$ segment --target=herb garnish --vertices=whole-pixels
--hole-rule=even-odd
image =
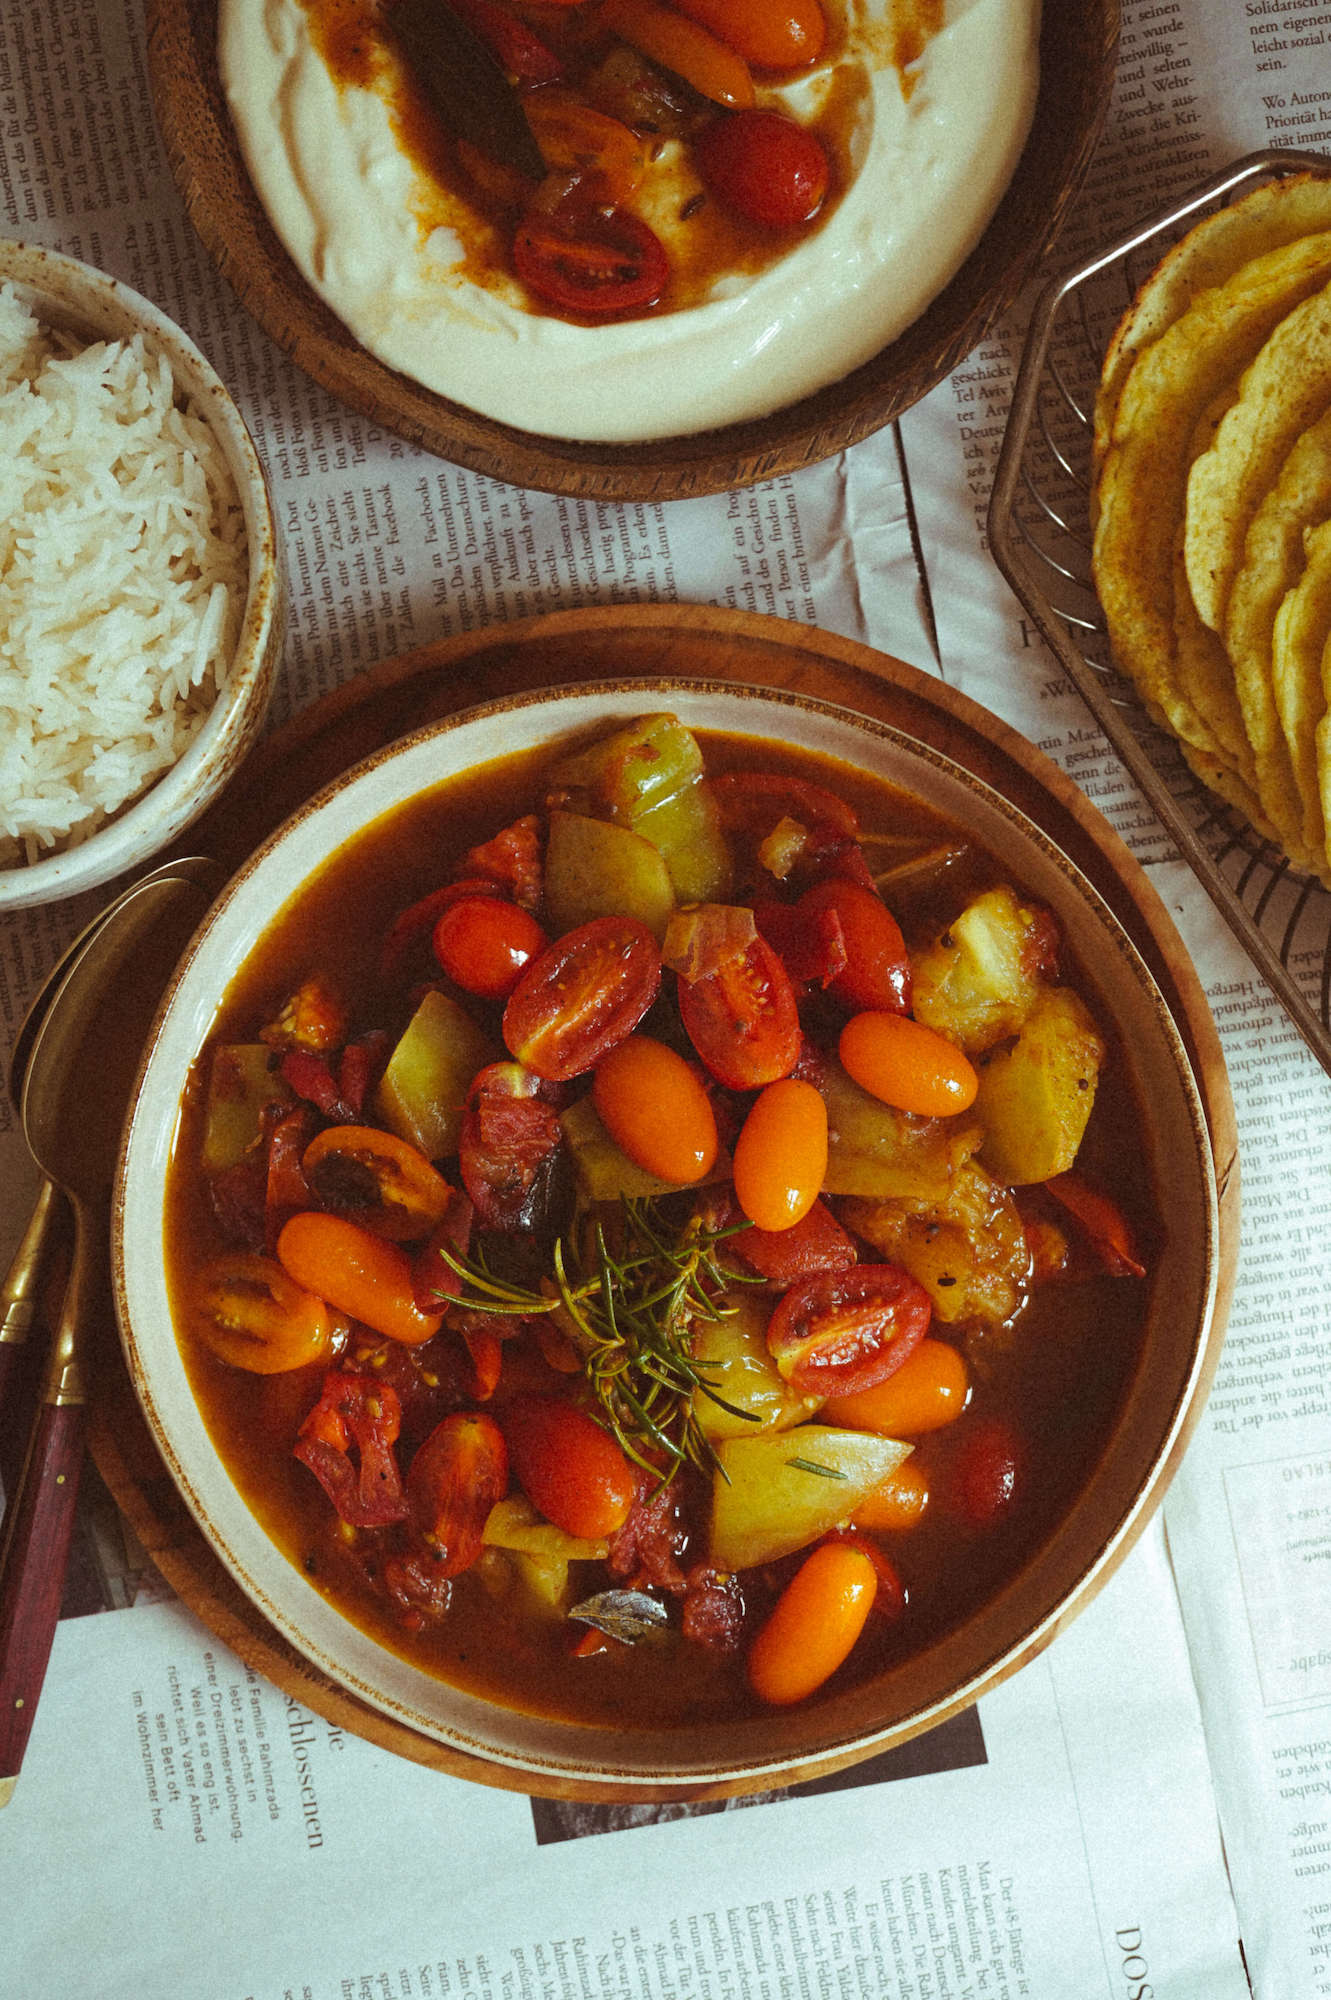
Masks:
[[[454,1302],[471,1309],[528,1318],[557,1312],[579,1351],[596,1418],[632,1460],[666,1483],[686,1461],[710,1474],[719,1467],[715,1450],[697,1421],[692,1400],[698,1389],[731,1414],[752,1418],[721,1397],[691,1351],[694,1324],[730,1317],[724,1292],[744,1277],[721,1266],[716,1255],[719,1244],[746,1224],[712,1228],[695,1214],[677,1231],[662,1216],[656,1200],[623,1197],[613,1236],[599,1217],[583,1231],[558,1237],[553,1247],[553,1287],[539,1293],[497,1276],[482,1259],[462,1260],[444,1248],[442,1256],[464,1281],[464,1292]]]

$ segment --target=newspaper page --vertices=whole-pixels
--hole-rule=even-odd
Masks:
[[[892,1767],[819,1791],[637,1825],[605,1825],[589,1851],[538,1806],[422,1772],[296,1713],[127,1563],[116,1600],[137,1608],[63,1623],[22,1783],[0,1829],[0,1864],[21,1991],[218,1995],[504,1994],[891,1995],[906,2000],[1168,1992],[1177,2000],[1230,2000],[1246,1991],[1175,1591],[1153,1534],[1102,1597],[1041,1660]],[[897,436],[887,432],[818,467],[749,491],[664,506],[602,507],[509,489],[459,471],[362,422],[299,374],[238,307],[192,237],[154,137],[139,8],[129,0],[68,0],[0,11],[0,195],[7,231],[84,258],[138,286],[182,322],[224,376],[252,427],[271,477],[291,588],[291,636],[274,723],[368,665],[438,634],[579,603],[677,598],[742,606],[843,632],[932,667],[928,595],[957,616],[1000,601],[971,528],[983,509],[960,452],[953,391],[998,410],[991,373],[943,386],[926,408],[945,436],[936,468],[903,429],[911,498],[929,512],[934,560],[919,573]],[[29,995],[97,898],[21,912],[0,923],[0,1010],[5,1054]],[[1014,652],[1002,609],[994,631],[947,632],[943,671],[1021,724],[1019,679],[984,671]],[[0,1255],[17,1239],[35,1181],[6,1102],[0,1102]],[[34,1885],[78,1880],[81,1922],[43,1923]],[[1001,332],[969,368],[1011,367]],[[1229,82],[1213,77],[1196,101],[1219,118]],[[116,1537],[94,1506],[89,1539]],[[1277,1900],[1260,1918],[1276,1928],[1289,1914]],[[199,1908],[211,1915],[201,1970]],[[947,527],[961,493],[965,534]]]
[[[1250,1976],[1258,2000],[1306,2000],[1331,1992],[1331,1471],[1326,1384],[1331,1335],[1327,1311],[1331,1201],[1331,1085],[1190,873],[991,562],[985,542],[985,510],[1021,345],[1022,317],[1018,312],[901,424],[905,456],[920,519],[926,571],[950,580],[934,601],[943,673],[1012,722],[1064,766],[1148,867],[1199,967],[1221,1035],[1238,1113],[1244,1200],[1239,1279],[1218,1376],[1202,1426],[1165,1504],[1169,1537],[1200,1695]],[[1194,0],[1129,0],[1109,125],[1055,263],[1062,269],[1116,238],[1237,157],[1269,146],[1331,151],[1327,10],[1306,0],[1251,0],[1243,8],[1214,10]],[[1312,985],[1320,975],[1321,952],[1312,942],[1293,957]],[[1317,895],[1308,931],[1327,935],[1326,898]],[[1117,312],[1127,292],[1100,302]]]
[[[1154,1534],[1051,1650],[972,1709],[924,1737],[830,1780],[705,1808],[560,1804],[469,1784],[402,1760],[338,1730],[255,1676],[177,1605],[63,1622],[21,1782],[0,1826],[5,1992],[106,2000],[644,2000],[1000,2000],[1112,2000],[1153,1991],[1177,2000],[1244,2000],[1248,1993],[1208,1790],[1204,1752],[1167,1562]]]

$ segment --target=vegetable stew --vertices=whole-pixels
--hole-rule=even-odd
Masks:
[[[1055,1531],[1106,1440],[1137,1361],[1158,1222],[1130,1092],[1052,917],[960,829],[862,771],[785,748],[691,731],[663,713],[454,779],[365,830],[284,910],[231,984],[189,1084],[168,1187],[169,1287],[190,1379],[216,1445],[265,1530],[344,1615],[432,1673],[519,1709],[629,1725],[683,1726],[791,1704],[892,1667],[970,1615]]]

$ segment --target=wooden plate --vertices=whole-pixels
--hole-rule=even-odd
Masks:
[[[1119,35],[1120,0],[1048,0],[1043,11],[1040,88],[1032,130],[1012,182],[981,241],[948,287],[902,336],[845,379],[762,419],[677,438],[619,446],[543,438],[479,416],[391,371],[362,348],[301,277],[274,232],[248,177],[224,102],[216,61],[217,0],[147,0],[149,70],[154,103],[172,171],[191,220],[218,268],[257,321],[309,376],[373,422],[472,471],[526,487],[605,500],[667,499],[728,490],[784,474],[832,455],[890,422],[945,377],[973,349],[1037,267],[1083,178],[1107,111]]]
[[[907,731],[1004,794],[1049,834],[1098,889],[1145,959],[1179,1026],[1206,1110],[1219,1195],[1218,1295],[1208,1350],[1207,1384],[1218,1352],[1234,1281],[1238,1242],[1237,1143],[1233,1107],[1216,1031],[1196,973],[1163,905],[1126,848],[1077,788],[1022,738],[968,699],[895,659],[834,635],[753,614],[685,606],[594,609],[561,613],[439,642],[378,666],[293,720],[255,753],[232,791],[196,829],[200,848],[233,867],[292,809],[366,753],[412,729],[495,696],[590,679],[675,675],[775,687],[830,701]],[[329,1720],[416,1762],[521,1792],[531,1788],[521,1773],[465,1756],[372,1709],[318,1673],[269,1626],[223,1568],[188,1512],[148,1433],[117,1350],[104,1358],[93,1411],[92,1452],[102,1476],[164,1576],[210,1629],[278,1687]],[[706,1785],[682,1793],[678,1785],[660,1790],[662,1798],[706,1797]],[[818,1775],[836,1766],[825,1758],[782,1782]],[[1160,1477],[1172,1471],[1192,1430],[1189,1422]],[[586,1798],[603,1794],[571,1782],[565,1795]]]

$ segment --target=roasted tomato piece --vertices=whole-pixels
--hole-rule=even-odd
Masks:
[[[802,1034],[794,990],[781,960],[761,936],[756,936],[744,951],[721,963],[714,972],[690,981],[680,978],[677,989],[681,1019],[699,1057],[719,1082],[732,1089],[755,1089],[789,1074],[799,1056]]]
[[[325,1054],[339,1047],[346,1038],[349,1018],[344,1002],[326,980],[313,975],[287,996],[275,1016],[259,1030],[259,1039],[271,1046],[285,1049],[298,1048]]]
[[[563,1137],[554,1107],[541,1095],[541,1080],[520,1063],[496,1063],[483,1068],[473,1080],[465,1109],[459,1148],[459,1172],[482,1227],[512,1231],[537,1225],[544,1210],[551,1172]]]
[[[268,1374],[287,1372],[328,1358],[345,1323],[321,1299],[295,1283],[274,1258],[252,1252],[237,1251],[204,1264],[195,1276],[190,1299],[190,1326],[201,1341],[222,1360],[249,1373]]]
[[[489,840],[469,850],[463,859],[462,868],[469,877],[482,877],[490,881],[515,902],[532,912],[540,906],[543,889],[543,866],[540,822],[535,814],[527,814],[502,829]]]
[[[669,280],[669,263],[663,246],[652,230],[629,210],[617,207],[602,209],[587,200],[564,203],[550,213],[530,205],[518,224],[512,241],[515,274],[536,296],[559,311],[586,319],[644,312],[661,299]]]
[[[781,1375],[801,1392],[835,1397],[861,1392],[887,1377],[906,1360],[925,1335],[931,1319],[930,1298],[922,1286],[905,1271],[892,1264],[858,1264],[843,1271],[823,1271],[787,1291],[774,1310],[767,1327],[767,1346]]]
[[[1114,1276],[1145,1277],[1145,1268],[1140,1259],[1126,1218],[1113,1200],[1091,1184],[1074,1168],[1049,1179],[1044,1185],[1055,1199],[1079,1224],[1104,1270]]]
[[[514,1475],[533,1506],[547,1519],[573,1536],[595,1540],[614,1534],[625,1524],[637,1495],[633,1467],[617,1443],[586,1412],[568,1402],[542,1397],[516,1397],[502,1415]]]
[[[830,165],[826,151],[815,133],[779,112],[748,107],[711,123],[699,136],[696,147],[699,169],[709,190],[723,207],[764,229],[786,229],[810,222],[825,202],[830,182]]]
[[[719,774],[705,781],[719,809],[725,830],[762,840],[783,819],[793,820],[810,829],[821,829],[842,839],[857,839],[860,824],[852,807],[825,787],[793,775],[742,770]]]
[[[523,108],[551,173],[580,176],[597,199],[612,204],[630,201],[645,177],[649,158],[646,142],[622,120],[584,103],[570,91],[555,88],[527,93]]]
[[[800,1221],[785,1229],[770,1230],[754,1227],[739,1230],[728,1242],[728,1252],[775,1286],[791,1286],[820,1272],[846,1270],[858,1261],[855,1244],[822,1199],[816,1200]]]
[[[353,1526],[382,1526],[404,1518],[408,1510],[394,1449],[399,1434],[401,1413],[398,1396],[389,1384],[362,1375],[334,1370],[325,1379],[322,1394],[300,1428],[293,1454],[317,1476],[342,1520]]]
[[[303,1173],[319,1208],[354,1220],[373,1233],[391,1241],[405,1242],[424,1238],[441,1223],[449,1208],[451,1191],[448,1183],[416,1147],[388,1132],[369,1126],[341,1124],[324,1128],[307,1144],[302,1161]]]
[[[503,1435],[495,1421],[484,1413],[459,1411],[446,1416],[415,1453],[406,1478],[406,1500],[412,1529],[439,1561],[439,1574],[451,1577],[470,1567],[481,1553],[485,1523],[493,1506],[503,1497],[508,1485],[508,1453]]]
[[[447,4],[483,39],[509,75],[527,83],[549,83],[563,75],[563,66],[557,55],[518,17],[494,0],[447,0]]]
[[[911,967],[904,939],[896,919],[875,891],[849,879],[830,878],[807,890],[796,905],[797,911],[815,930],[830,917],[835,920],[843,941],[846,964],[827,981],[830,992],[850,1007],[908,1013],[911,1000]]]
[[[561,937],[526,969],[504,1008],[503,1041],[517,1060],[541,1078],[561,1082],[590,1070],[609,1049],[633,1031],[654,1000],[660,985],[660,954],[654,937],[644,924],[628,916],[593,919]]]
[[[447,1210],[423,1247],[414,1254],[412,1261],[413,1290],[417,1305],[425,1312],[433,1311],[460,1291],[461,1278],[444,1253],[463,1261],[468,1254],[475,1214],[473,1204],[465,1192],[453,1188]]]

